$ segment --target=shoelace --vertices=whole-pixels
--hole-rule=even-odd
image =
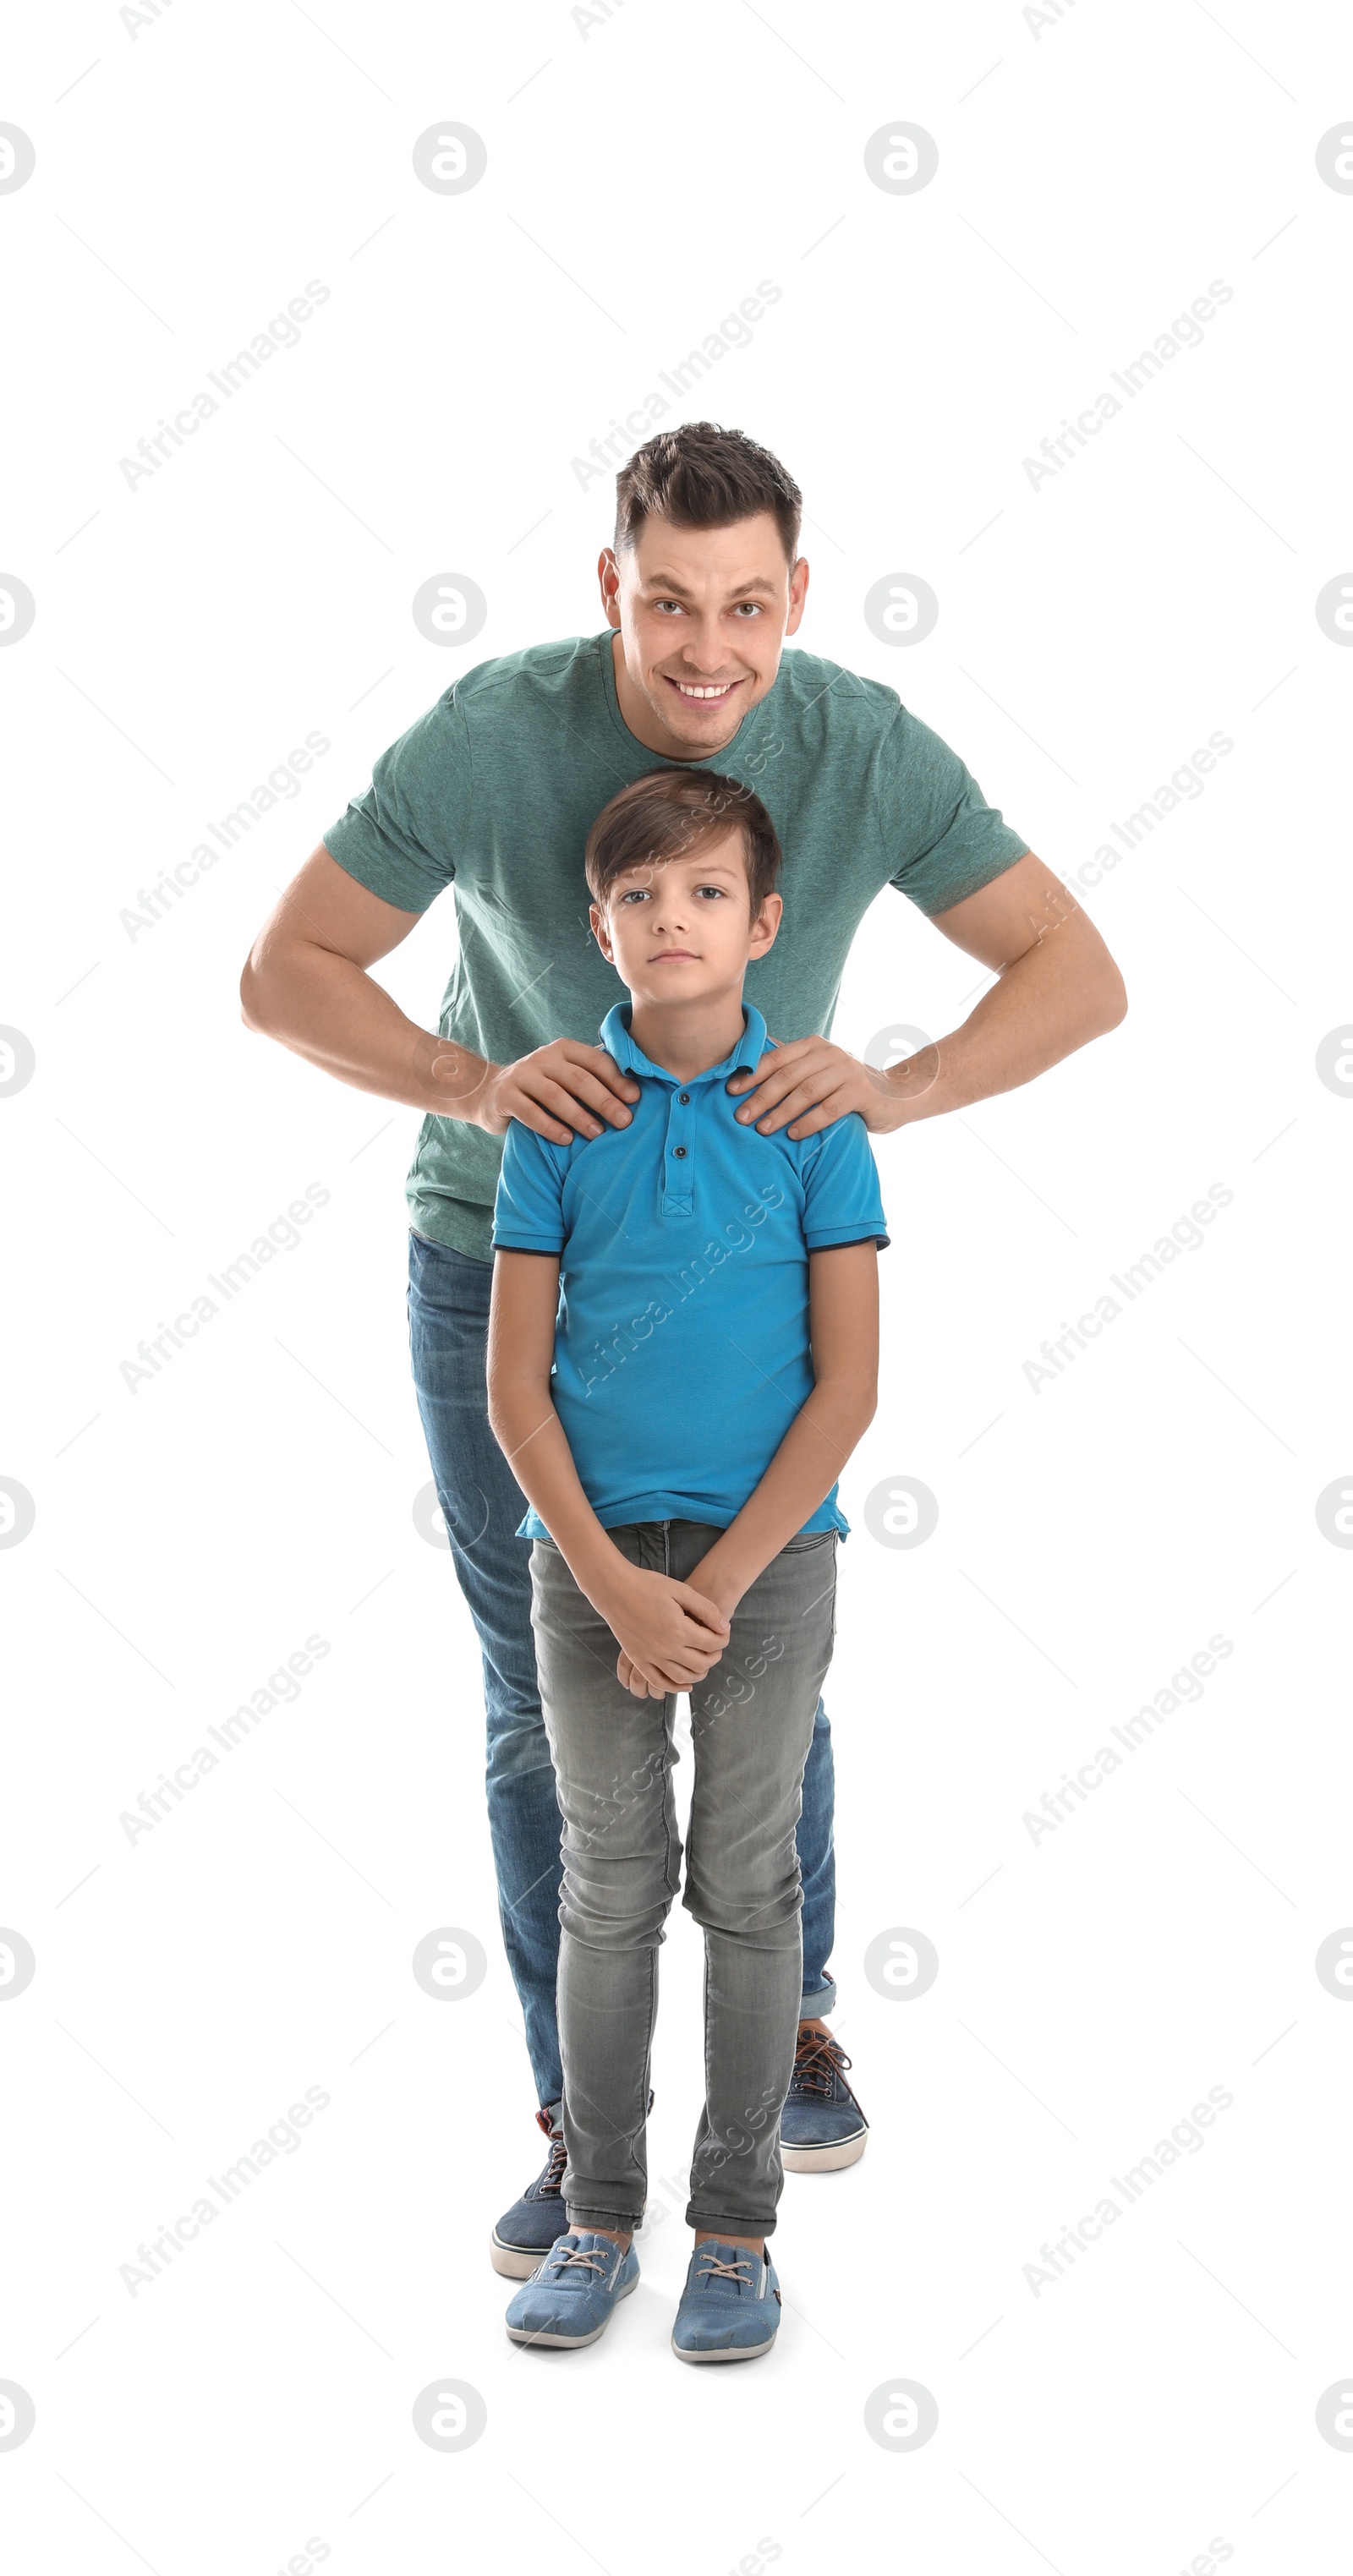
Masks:
[[[796,2089],[830,2094],[836,2074],[850,2068],[852,2062],[836,2040],[815,2031],[801,2036],[797,2046],[793,2083]]]
[[[563,2174],[567,2158],[567,2151],[564,2139],[560,2136],[551,2138],[549,2163],[540,2186],[545,2193],[560,2193]]]
[[[556,2269],[561,2270],[571,2265],[594,2266],[602,2270],[607,2270],[610,2258],[593,2249],[583,2248],[575,2248],[566,2255],[557,2258]]]
[[[702,2259],[705,2267],[703,2277],[707,2280],[716,2277],[731,2278],[750,2286],[750,2273],[745,2267],[750,2259],[745,2257],[730,2263],[713,2255],[704,2255]]]

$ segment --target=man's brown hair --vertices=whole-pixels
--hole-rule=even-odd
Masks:
[[[646,517],[653,515],[681,528],[722,527],[767,511],[775,517],[790,566],[797,560],[802,504],[800,489],[774,455],[741,432],[698,421],[655,436],[639,447],[617,475],[616,552],[633,546]]]
[[[772,820],[759,797],[741,783],[717,773],[669,767],[640,776],[611,799],[595,819],[585,847],[585,872],[594,899],[603,907],[617,879],[634,868],[659,867],[671,859],[687,857],[733,830],[740,832],[746,861],[752,921],[756,921],[766,896],[774,889],[783,858]]]

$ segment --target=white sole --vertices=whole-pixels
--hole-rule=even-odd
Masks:
[[[707,2350],[688,2350],[678,2346],[673,2335],[671,2347],[676,2356],[686,2362],[697,2364],[733,2362],[759,2357],[772,2349],[778,2330],[760,2345],[753,2347],[726,2347]]]
[[[541,2253],[532,2253],[528,2250],[513,2248],[502,2243],[494,2232],[490,2242],[490,2260],[495,2271],[503,2276],[521,2280],[530,2278],[550,2249],[546,2247]],[[559,2233],[565,2233],[565,2227],[561,2227]]]
[[[550,2349],[578,2349],[594,2343],[605,2331],[611,2320],[609,2313],[591,2333],[578,2336],[533,2331],[509,2326],[507,2330],[509,2338],[517,2344]],[[637,2271],[633,2278],[615,2294],[616,2306],[638,2286],[639,2275]]]
[[[868,2133],[866,2129],[853,2137],[819,2148],[781,2146],[781,2160],[785,2171],[816,2172],[841,2170],[860,2160],[865,2151]]]

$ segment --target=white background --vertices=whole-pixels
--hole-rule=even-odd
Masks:
[[[1316,143],[1353,105],[1348,36],[1333,10],[1084,1],[1072,11],[717,5],[482,9],[182,0],[159,16],[70,1],[16,20],[1,113],[34,139],[36,173],[0,203],[9,285],[4,565],[36,598],[33,630],[0,657],[9,743],[6,1022],[32,1043],[35,1076],[0,1102],[12,1236],[5,1474],[35,1498],[33,1532],[0,1559],[17,1682],[7,1695],[4,1920],[33,1946],[37,1975],[5,2008],[7,2254],[0,2375],[31,2393],[37,2426],[0,2464],[14,2569],[239,2576],[424,2567],[697,2572],[831,2564],[1170,2576],[1227,2543],[1237,2575],[1336,2563],[1353,2462],[1316,2431],[1316,2400],[1352,2366],[1345,2067],[1353,2016],[1314,1974],[1317,1944],[1353,1918],[1341,1622],[1352,1560],[1317,1528],[1315,1498],[1353,1466],[1344,1363],[1346,1099],[1316,1078],[1315,1049],[1350,1007],[1342,734],[1353,661],[1315,622],[1315,594],[1348,567],[1346,301],[1353,200],[1318,177]],[[833,1710],[839,1782],[841,2020],[873,2136],[849,2174],[788,2180],[775,2247],[788,2307],[776,2352],[754,2371],[683,2371],[666,2345],[687,2247],[675,2183],[644,2243],[642,2289],[586,2355],[514,2351],[485,2239],[540,2157],[488,1860],[477,1649],[448,1562],[411,1518],[428,1473],[406,1362],[402,1181],[417,1120],[325,1079],[240,1027],[236,979],[259,921],[384,747],[472,660],[599,624],[594,575],[611,490],[570,463],[767,277],[782,296],[694,405],[772,445],[804,486],[813,585],[801,643],[900,689],[1051,866],[1069,875],[1216,729],[1234,749],[1085,900],[1127,975],[1127,1023],[1028,1089],[877,1143],[891,1225],[882,1404],[849,1473]],[[834,1034],[860,1051],[887,1024],[950,1029],[975,998],[973,966],[887,893],[857,943]],[[699,2101],[699,1936],[678,1909],[664,1954],[651,2171],[683,2167]],[[118,1818],[311,1633],[331,1647],[297,1697],[134,1844]],[[312,1181],[331,1194],[303,1237],[134,1394],[119,1366]],[[1216,1633],[1234,1646],[1204,1692],[1036,1843],[1021,1818]],[[312,278],[331,290],[301,336],[146,481],[118,466]],[[119,918],[312,730],[330,742],[301,791],[135,939]],[[1205,333],[1056,476],[1033,487],[1022,464],[1218,278],[1234,290]],[[215,2224],[133,2297],[119,2269],[313,2085],[330,2106]],[[1090,1347],[1035,1393],[1023,1365],[1217,1182],[1233,1203]],[[1232,2107],[1049,2287],[1024,2268],[1217,2086]],[[409,601],[447,569],[479,583],[490,615],[467,657],[422,640]],[[483,1940],[488,1978],[451,2007],[414,1983],[414,1942],[449,1923]],[[386,970],[405,1008],[432,1025],[454,946],[444,901]],[[488,2428],[454,2457],[418,2441],[412,2402],[441,2373],[482,2393]],[[487,176],[461,197],[418,184],[413,140],[446,117],[483,135]],[[939,595],[935,633],[904,651],[867,630],[865,591],[908,570]],[[936,137],[939,175],[912,197],[870,183],[864,143],[901,117]],[[935,2438],[901,2457],[869,2438],[865,2400],[902,2375],[937,2397]],[[869,1537],[864,1497],[900,1474],[937,1494],[939,1528],[914,1552]],[[926,1932],[941,1973],[912,2003],[871,1989],[862,1953],[896,1925]]]

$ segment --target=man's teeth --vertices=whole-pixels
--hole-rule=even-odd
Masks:
[[[677,682],[680,693],[693,698],[706,699],[717,698],[727,694],[733,683],[727,683],[709,687],[700,687]]]

